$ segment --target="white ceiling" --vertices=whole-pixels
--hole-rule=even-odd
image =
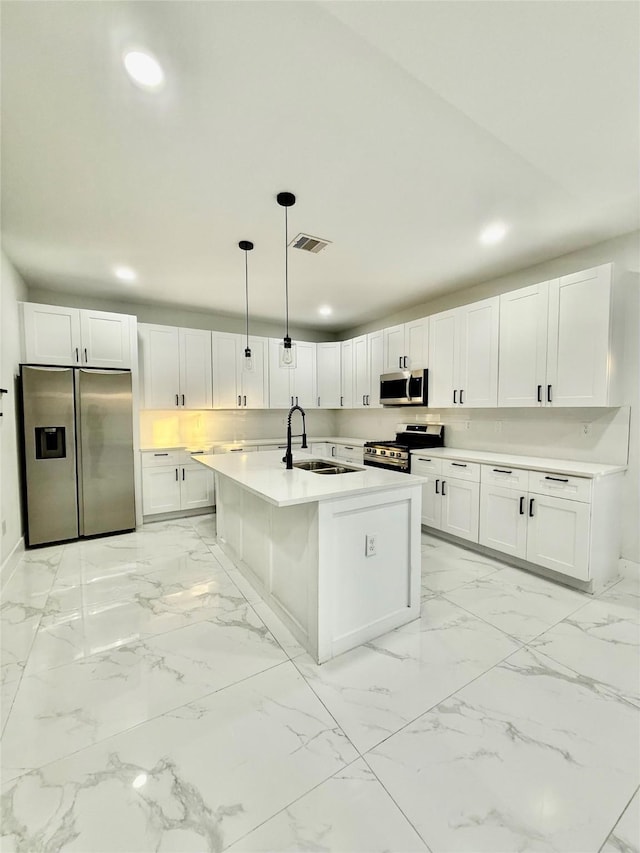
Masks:
[[[291,323],[342,328],[638,227],[639,5],[634,2],[404,2],[397,0],[370,2],[46,2],[2,3],[2,222],[5,251],[29,282],[40,286],[136,301],[154,301],[232,313],[244,311],[244,258],[236,242],[249,238],[257,245],[249,260],[252,313],[268,320],[283,316],[283,212],[274,201],[278,190],[294,191],[299,201],[290,212],[290,237],[300,230],[333,241],[321,254],[290,253]],[[123,50],[134,45],[153,51],[165,69],[168,83],[161,93],[146,93],[133,86],[120,63]],[[509,236],[497,247],[480,246],[478,231],[497,218],[510,224]],[[132,265],[140,275],[135,286],[115,281],[110,268],[117,263]],[[335,308],[329,321],[316,314],[322,302]]]

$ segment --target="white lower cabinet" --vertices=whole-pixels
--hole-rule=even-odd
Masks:
[[[528,513],[527,545],[526,560],[580,580],[589,580],[590,504],[545,495],[529,494],[527,507]]]
[[[191,460],[191,455],[183,451],[171,451],[167,452],[143,452],[142,457],[143,516],[209,507],[215,505],[214,476],[212,471]]]
[[[428,451],[424,454],[412,456],[411,473],[425,477],[427,481],[422,488],[422,500],[421,523],[455,536],[474,542],[478,542],[479,508],[479,465],[465,464],[458,469],[452,467],[454,463],[427,456]],[[460,476],[450,477],[450,470]]]
[[[468,540],[478,542],[479,504],[479,484],[455,479],[442,479],[440,488],[442,499],[441,520],[440,529],[444,532]]]
[[[479,539],[480,544],[525,560],[527,553],[527,509],[526,494],[522,494],[518,490],[501,486],[483,484],[481,493]]]

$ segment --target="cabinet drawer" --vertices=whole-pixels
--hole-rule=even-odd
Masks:
[[[223,445],[215,448],[215,453],[223,453],[230,452],[239,453],[256,452],[258,451],[258,447],[254,445],[249,446],[235,445]]]
[[[142,451],[142,467],[147,468],[161,466],[180,466],[191,459],[188,454],[181,450],[162,451]]]
[[[549,472],[537,472],[529,471],[529,492],[559,497],[588,503],[591,499],[591,480],[587,478],[570,476]]]
[[[494,485],[506,488],[512,488],[524,492],[528,491],[529,476],[529,472],[523,469],[513,468],[507,465],[489,465],[483,464],[481,467],[481,482],[486,485]]]
[[[427,454],[411,454],[411,473],[416,474],[440,474],[442,469],[442,460],[437,458],[432,458]]]
[[[441,472],[444,477],[450,477],[475,482],[480,482],[480,463],[467,462],[456,460],[442,460],[442,467]]]

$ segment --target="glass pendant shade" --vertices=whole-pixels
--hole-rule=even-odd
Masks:
[[[279,350],[279,366],[282,368],[295,368],[297,364],[297,356],[296,345],[292,342],[290,338],[286,338],[280,343]]]
[[[253,371],[254,365],[251,349],[248,347],[246,347],[244,352],[243,367],[244,371],[249,372]]]

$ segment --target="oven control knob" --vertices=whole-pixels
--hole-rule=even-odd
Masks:
[[[381,450],[380,453],[380,455],[386,455],[386,451],[385,450]]]

